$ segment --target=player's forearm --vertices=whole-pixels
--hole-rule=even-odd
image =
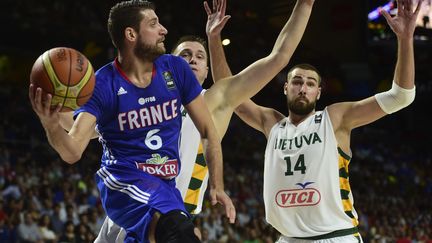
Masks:
[[[237,116],[244,122],[251,127],[261,132],[264,132],[263,124],[261,119],[261,115],[259,106],[249,99],[241,104],[237,107],[236,107],[234,111]]]
[[[223,170],[222,153],[221,148],[220,141],[215,133],[207,138],[203,138],[202,141],[204,149],[205,158],[207,162],[209,171],[209,178],[210,188],[224,190],[223,175]]]
[[[304,0],[299,0],[296,5],[288,21],[281,31],[274,45],[272,52],[267,56],[257,61],[232,78],[236,80],[235,84],[230,85],[226,92],[226,97],[227,103],[234,107],[236,107],[253,96],[269,82],[286,66],[300,41],[305,29],[312,10],[313,2],[309,2]]]
[[[413,38],[411,37],[404,38],[398,37],[398,57],[395,69],[394,82],[400,86],[401,88],[410,89],[414,88],[415,72],[414,50],[413,43]]]
[[[211,67],[212,77],[214,81],[215,82],[226,77],[232,76],[232,74],[227,62],[224,50],[222,44],[221,36],[219,35],[208,35],[208,41],[210,56],[210,61]]]
[[[46,135],[48,140],[50,144],[58,153],[63,160],[68,163],[72,164],[76,162],[81,158],[82,152],[80,148],[82,146],[77,146],[77,144],[69,134],[68,134],[59,124],[55,126],[45,127]]]
[[[298,45],[304,33],[312,11],[314,1],[298,0],[289,19],[283,28],[278,37],[276,41],[273,49],[271,55],[275,61],[274,65],[278,65],[282,67],[286,66]]]

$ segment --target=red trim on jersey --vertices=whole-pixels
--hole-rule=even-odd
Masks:
[[[123,70],[122,70],[118,61],[118,60],[117,56],[114,61],[114,65],[117,70],[123,78],[127,81],[132,84],[132,83],[128,77],[126,75]]]
[[[117,56],[114,61],[114,65],[115,67],[123,78],[130,83],[133,84],[130,80],[126,75],[123,70],[122,70],[118,61],[118,60]],[[156,75],[156,69],[154,64],[153,63],[152,76],[152,80]]]
[[[152,80],[156,75],[156,69],[154,64],[153,63],[152,76]]]

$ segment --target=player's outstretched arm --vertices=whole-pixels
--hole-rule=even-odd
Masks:
[[[387,91],[357,102],[348,102],[335,104],[329,107],[334,128],[340,127],[347,131],[360,126],[368,124],[386,115],[397,111],[409,105],[414,100],[415,94],[415,74],[413,37],[415,28],[415,23],[421,6],[422,0],[415,7],[412,0],[398,0],[397,3],[398,8],[397,13],[394,17],[390,16],[387,12],[383,11],[382,12],[392,30],[396,34],[398,45],[397,62],[395,67],[393,83],[391,89]]]
[[[208,3],[204,1],[204,7],[208,17],[206,27],[206,32],[208,39],[212,76],[214,81],[220,83],[212,86],[205,96],[206,102],[213,116],[213,120],[218,122],[216,126],[220,134],[224,134],[226,130],[227,124],[232,113],[236,103],[231,100],[237,99],[240,101],[246,98],[246,100],[234,110],[239,117],[250,126],[266,134],[267,134],[266,124],[272,125],[277,121],[283,118],[283,115],[273,109],[262,107],[255,104],[252,100],[247,99],[259,91],[260,86],[253,87],[253,94],[248,96],[244,91],[250,85],[254,86],[254,82],[261,82],[266,80],[246,80],[240,81],[238,76],[233,78],[229,78],[221,81],[219,80],[233,76],[228,65],[221,41],[221,32],[230,16],[225,14],[226,6],[226,0],[217,0],[212,2],[214,7],[210,8]],[[276,44],[281,42],[283,30],[275,44],[275,48],[277,51]],[[285,35],[290,31],[290,27],[285,27]],[[246,94],[243,98],[239,93]],[[314,1],[309,1],[311,7]],[[229,92],[234,87],[236,91]],[[294,13],[292,19],[296,20]],[[267,82],[278,72],[278,70]],[[267,83],[264,81],[262,87]],[[296,37],[299,39],[302,37]]]
[[[235,209],[231,200],[224,191],[222,153],[220,140],[207,107],[202,96],[198,95],[194,100],[185,106],[187,111],[201,135],[204,150],[205,160],[207,161],[209,170],[209,179],[211,203],[213,205],[220,202],[225,208],[227,216],[232,224],[234,223],[235,217]]]
[[[218,81],[215,85],[218,86],[222,86],[221,90],[223,90],[227,104],[233,107],[236,107],[254,95],[260,90],[282,70],[288,63],[300,41],[304,32],[312,10],[314,0],[298,0],[289,19],[281,31],[275,43],[271,53],[267,56],[255,62],[235,76]]]
[[[29,88],[29,97],[33,109],[38,116],[43,126],[50,144],[59,154],[64,161],[71,164],[77,162],[81,157],[83,152],[88,144],[92,134],[93,134],[92,129],[94,129],[96,120],[94,116],[84,113],[78,116],[77,120],[72,127],[69,133],[66,132],[60,124],[60,117],[59,112],[62,105],[58,105],[53,111],[51,108],[51,104],[52,96],[49,94],[42,100],[42,88],[36,88],[32,83]]]

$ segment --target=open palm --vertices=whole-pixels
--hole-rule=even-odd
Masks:
[[[392,18],[389,13],[388,14],[385,10],[381,10],[381,12],[386,19],[389,25],[395,34],[399,37],[409,37],[413,36],[416,24],[417,17],[423,0],[419,0],[415,10],[413,12],[413,0],[397,0],[397,14]]]
[[[212,8],[211,9],[209,5],[206,0],[204,3],[204,7],[207,14],[208,18],[206,26],[206,31],[207,35],[219,35],[230,17],[232,16],[228,15],[225,15],[226,7],[226,0],[213,0]]]

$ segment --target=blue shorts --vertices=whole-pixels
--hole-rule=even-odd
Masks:
[[[148,242],[148,227],[151,221],[153,214],[157,211],[163,214],[167,213],[173,210],[181,210],[186,212],[180,192],[175,187],[175,179],[169,180],[164,180],[146,173],[136,168],[123,165],[114,164],[100,168],[95,175],[97,184],[101,195],[102,204],[109,218],[113,220],[118,225],[126,229],[127,234],[126,238],[132,238],[139,242]]]

